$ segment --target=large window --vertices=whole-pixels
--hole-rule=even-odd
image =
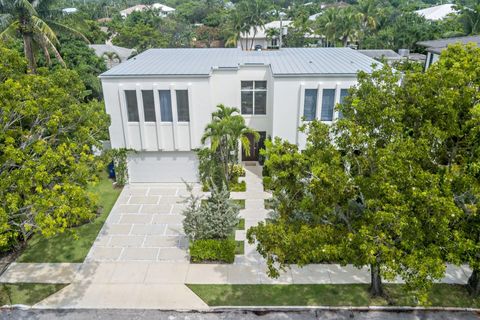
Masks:
[[[126,90],[125,93],[127,108],[127,118],[129,122],[138,122],[139,120],[139,116],[137,99],[136,92],[135,90]]]
[[[144,111],[145,122],[154,122],[156,121],[155,110],[154,99],[154,95],[152,90],[142,90],[143,107]]]
[[[314,120],[316,116],[317,100],[317,96],[318,90],[316,89],[306,89],[305,91],[304,104],[304,112],[303,114],[305,121],[312,121]]]
[[[323,89],[322,104],[321,115],[320,120],[325,121],[332,121],[333,119],[333,115],[335,96],[335,89]]]
[[[171,94],[170,90],[160,90],[159,93],[160,107],[160,111],[161,121],[164,122],[172,122],[173,120],[172,111],[171,98]]]
[[[267,81],[241,81],[241,113],[247,115],[266,115],[267,86]]]
[[[341,89],[340,94],[340,104],[342,104],[344,100],[344,99],[348,94],[348,89]],[[339,118],[343,118],[343,114],[340,110],[338,116]]]
[[[186,122],[190,121],[189,116],[189,110],[188,91],[186,90],[176,90],[177,108],[178,121],[181,122]]]

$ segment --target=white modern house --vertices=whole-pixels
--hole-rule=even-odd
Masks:
[[[340,116],[333,107],[348,94],[348,88],[355,85],[358,71],[371,72],[375,60],[349,48],[287,48],[269,51],[245,51],[235,49],[151,49],[101,74],[106,110],[111,117],[110,134],[112,148],[127,148],[137,151],[130,155],[128,163],[130,182],[164,182],[197,181],[197,161],[194,149],[201,147],[200,140],[205,127],[211,121],[211,114],[218,104],[237,107],[244,117],[248,126],[258,131],[263,139],[256,144],[252,144],[250,156],[242,155],[243,161],[254,161],[258,159],[258,151],[266,137],[279,137],[304,147],[306,136],[297,130],[304,122],[316,119],[330,123]]]

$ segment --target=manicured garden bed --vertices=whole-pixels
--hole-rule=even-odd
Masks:
[[[231,199],[232,203],[235,203],[239,208],[241,210],[245,209],[245,199]],[[207,199],[203,199],[201,200],[202,204],[205,203],[206,203]]]
[[[98,184],[91,188],[93,192],[98,195],[101,212],[94,220],[78,227],[74,229],[78,238],[73,237],[72,233],[68,231],[50,238],[46,238],[40,235],[34,235],[29,241],[25,249],[18,258],[16,262],[48,263],[75,262],[83,262],[104,223],[107,218],[121,191],[121,189],[114,188],[111,180],[107,177],[106,173],[102,173]]]
[[[205,285],[189,284],[188,287],[210,306],[370,306],[415,306],[415,300],[412,295],[404,291],[403,285],[397,284],[385,284],[384,286],[387,298],[372,298],[369,293],[369,284],[325,284],[303,285]],[[429,295],[430,306],[447,307],[480,307],[480,298],[475,299],[470,296],[463,285],[435,284]]]
[[[31,283],[9,284],[4,284],[0,284],[0,306],[18,304],[33,305],[37,303],[63,288],[68,284],[41,284]]]

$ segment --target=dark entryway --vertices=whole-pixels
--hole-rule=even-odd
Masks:
[[[257,133],[259,133],[260,137],[258,142],[254,142],[254,137],[252,134],[248,134],[248,138],[250,142],[250,154],[247,156],[242,146],[242,161],[259,161],[260,151],[262,148],[263,150],[265,146],[264,144],[266,137],[266,132],[261,131]]]

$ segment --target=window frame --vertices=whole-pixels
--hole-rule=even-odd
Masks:
[[[303,111],[303,115],[304,121],[309,122],[310,122],[316,119],[317,118],[318,104],[318,88],[305,88],[304,91]],[[307,95],[307,91],[311,91],[315,93],[314,107],[313,114],[313,119],[306,119],[305,114],[306,99]]]
[[[182,123],[189,123],[190,121],[190,107],[189,90],[187,89],[176,89],[175,91],[177,118],[177,122]],[[180,120],[179,105],[179,101],[178,96],[179,92],[185,92],[186,98],[186,111],[188,118],[188,120]]]
[[[336,88],[322,88],[321,104],[319,116],[320,121],[326,122],[330,122],[334,121],[335,115],[335,102],[336,98],[337,90]],[[323,119],[322,115],[324,111],[325,95],[325,91],[328,91],[333,92],[333,97],[332,106],[328,109],[331,110],[331,119]]]
[[[142,102],[144,117],[144,122],[149,123],[155,123],[156,121],[155,107],[155,103],[154,90],[147,89],[143,89],[141,90]],[[153,109],[149,110],[149,115],[152,115],[153,113],[153,120],[147,120],[147,111],[145,102],[145,98],[144,93],[148,93],[146,92],[150,92],[152,96],[151,95],[152,101],[152,108]]]
[[[266,80],[241,80],[240,83],[240,112],[242,116],[266,116],[267,114],[268,96],[268,81]],[[250,92],[252,95],[252,113],[245,113],[243,112],[242,103],[243,102],[242,95],[243,92]],[[257,113],[256,110],[256,94],[257,92],[261,92],[265,93],[265,112],[263,113]],[[252,86],[251,90],[250,88],[246,89],[242,88],[242,84],[245,82],[252,82]],[[257,82],[264,82],[265,84],[265,88],[257,88]]]
[[[159,103],[160,115],[160,123],[168,124],[173,123],[173,114],[172,97],[171,90],[169,89],[159,89],[157,90],[158,94]],[[162,105],[162,100],[161,96],[162,92],[168,93],[169,97],[169,111],[170,119],[168,120],[164,120],[162,109],[163,103]]]
[[[140,121],[140,117],[139,106],[138,102],[137,91],[134,89],[127,89],[125,90],[124,91],[125,105],[127,116],[127,122],[130,123],[139,123]],[[136,112],[136,120],[130,120],[131,114],[129,106],[129,100],[128,96],[129,94],[133,94],[135,96]]]

